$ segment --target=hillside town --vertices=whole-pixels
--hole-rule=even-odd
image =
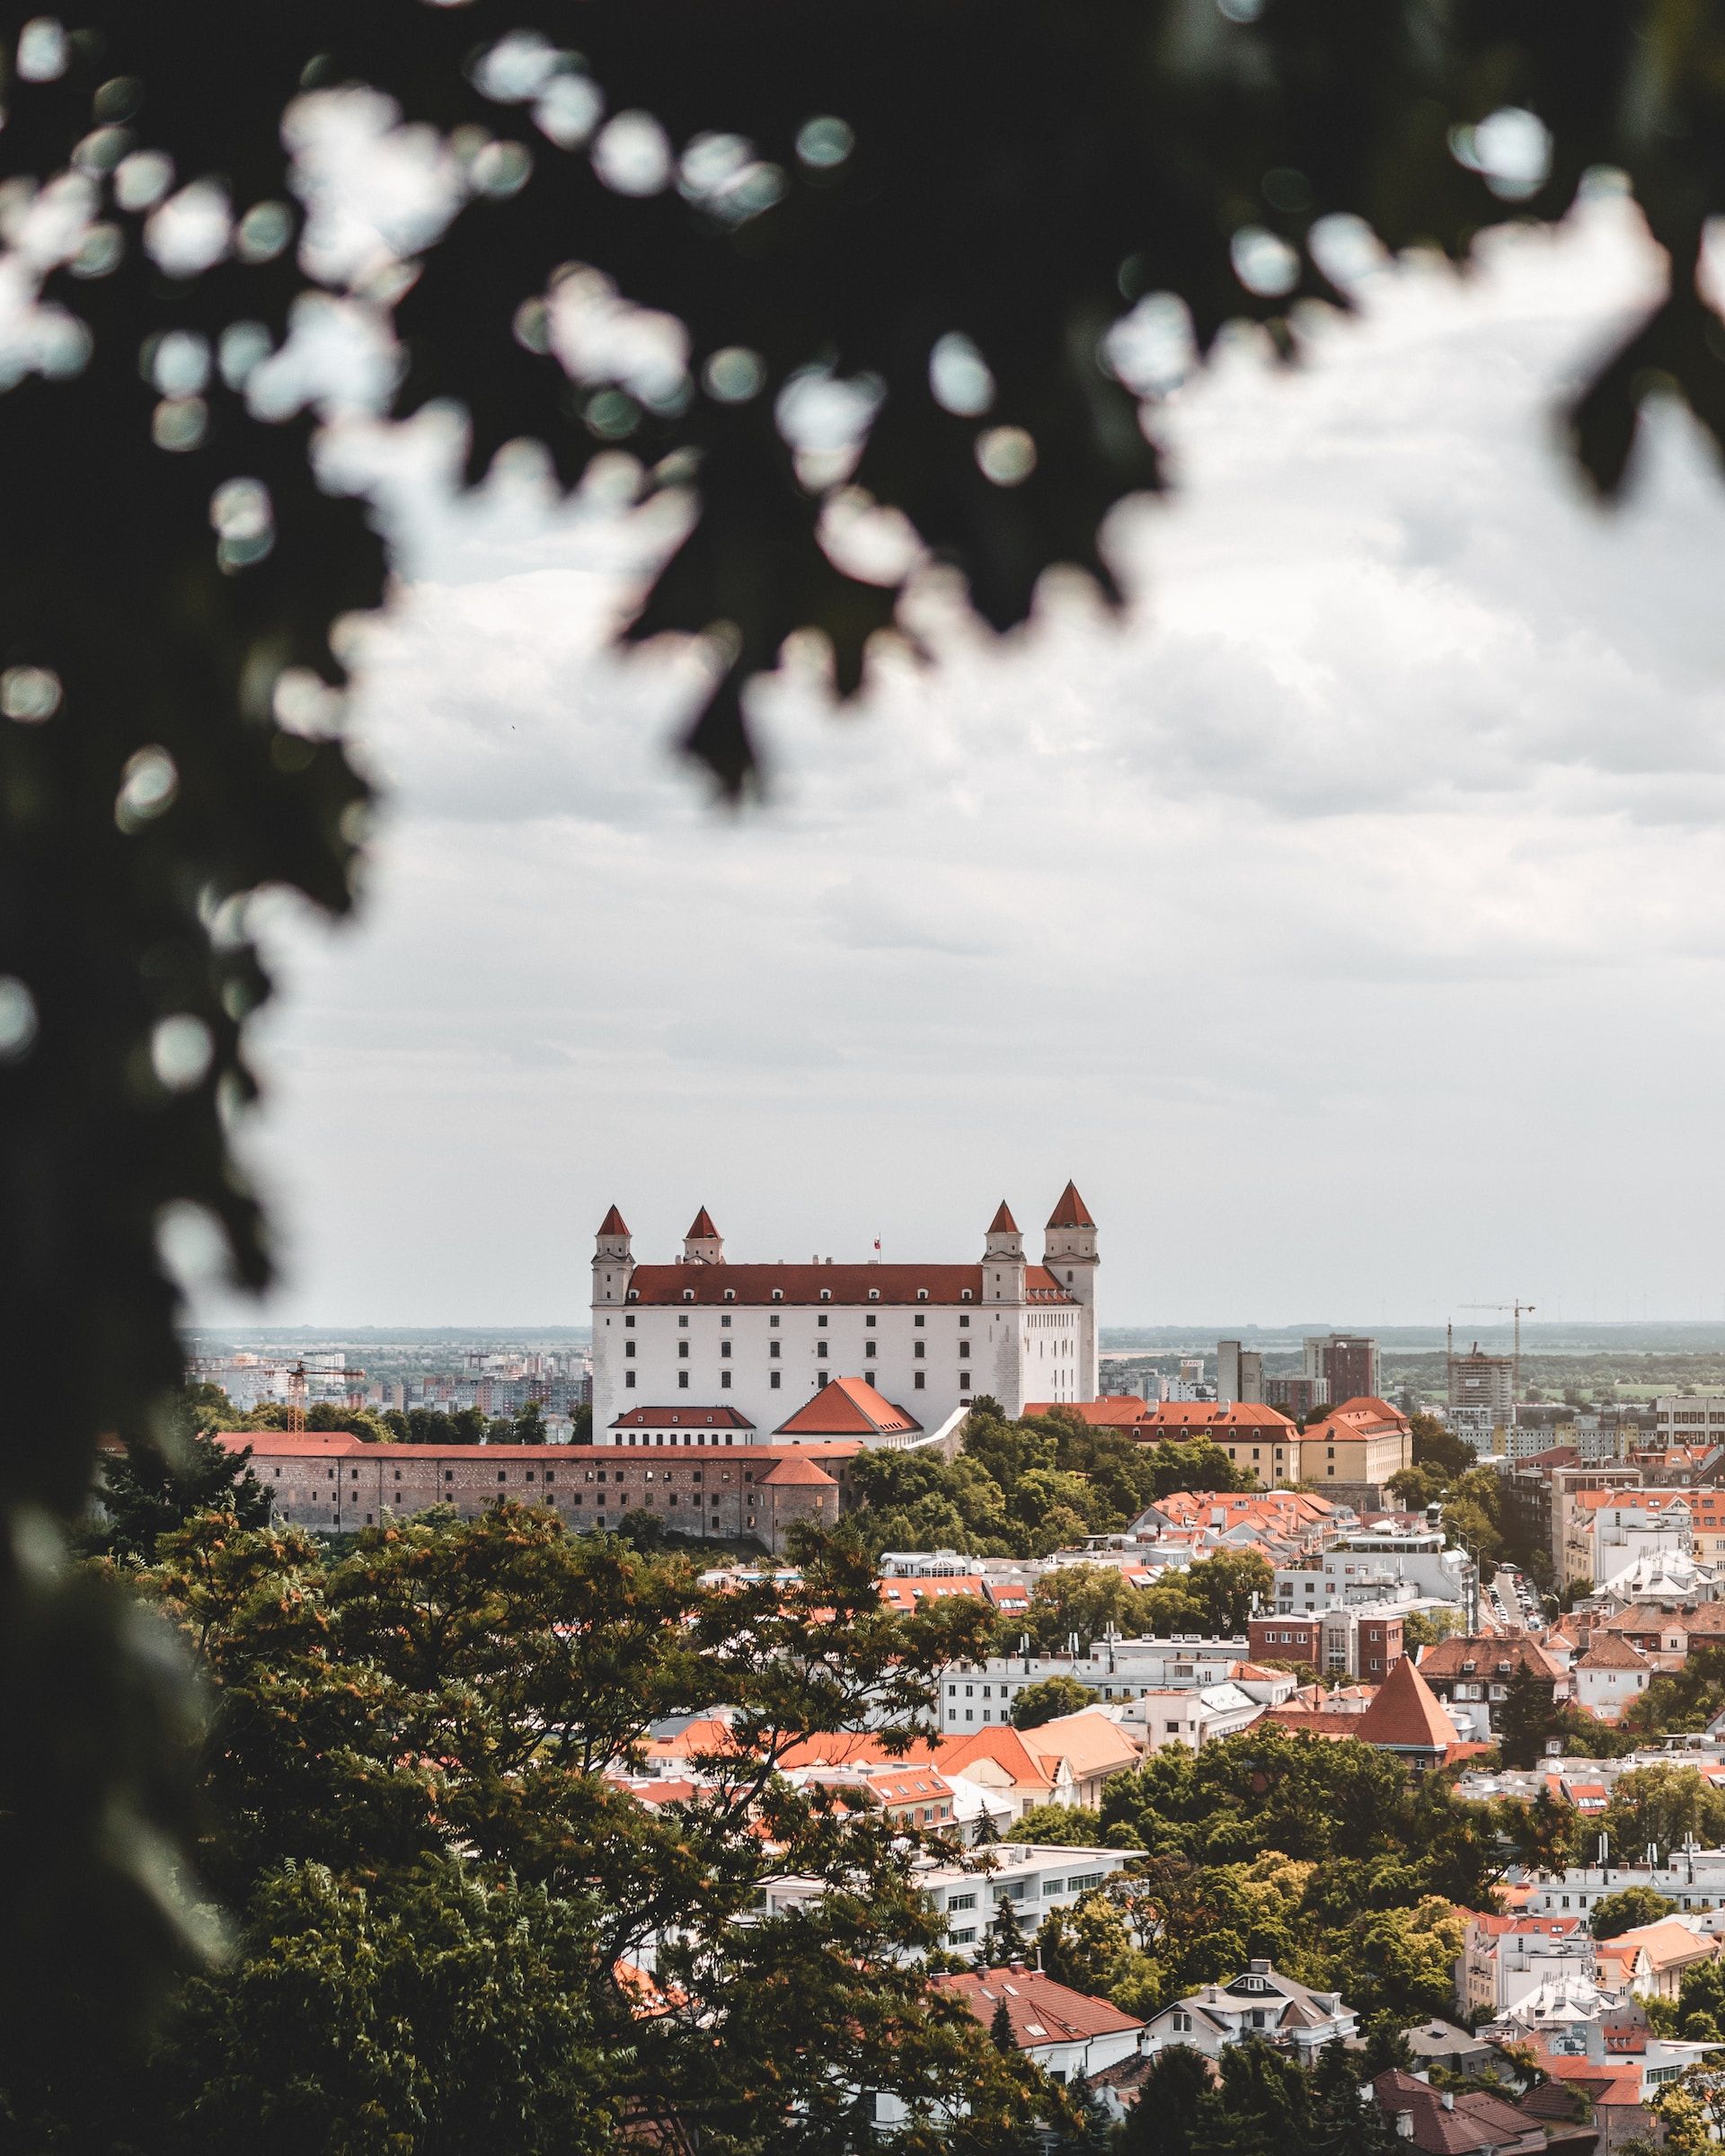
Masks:
[[[1381,1396],[1376,1341],[1342,1333],[1309,1342],[1305,1376],[1270,1389],[1251,1352],[1221,1341],[1215,1384],[1106,1392],[1096,1321],[1098,1227],[1071,1183],[1050,1213],[1039,1264],[1003,1202],[970,1264],[734,1263],[703,1207],[673,1264],[641,1264],[615,1206],[596,1236],[589,1422],[553,1439],[538,1405],[464,1442],[429,1443],[356,1414],[349,1428],[308,1428],[304,1412],[215,1432],[205,1441],[273,1523],[346,1548],[412,1519],[475,1529],[525,1507],[562,1532],[694,1556],[701,1590],[719,1596],[812,1592],[809,1537],[845,1537],[866,1556],[879,1607],[907,1623],[960,1627],[966,1648],[930,1666],[925,1711],[910,1718],[889,1686],[774,1750],[737,1704],[655,1715],[605,1772],[615,1797],[668,1822],[731,1800],[739,1775],[768,1765],[783,1788],[902,1834],[933,1931],[919,1949],[929,1984],[1119,2135],[1154,2102],[1168,2053],[1198,2054],[1219,2102],[1232,2049],[1262,2045],[1305,2071],[1332,2054],[1388,2132],[1438,2156],[1685,2142],[1685,2099],[1725,2107],[1725,1395],[1693,1395],[1588,1425],[1570,1408],[1522,1424],[1514,1389],[1463,1356],[1454,1417],[1406,1410]],[[1343,1851],[1254,1817],[1251,1792],[1287,1762],[1333,1791],[1368,1771],[1388,1818],[1419,1807],[1467,1842],[1466,1892],[1429,1875],[1374,1889],[1420,1974],[1393,1977],[1363,1914],[1340,1922],[1312,1883]],[[1264,1904],[1208,1952],[1167,1950],[1181,1893],[1212,1875]],[[1238,1849],[1199,1856],[1205,1827],[1169,1828],[1157,1798],[1246,1774]],[[647,1935],[633,1948],[631,1981],[658,2011],[681,1975],[672,1935]],[[759,1906],[770,1917],[819,1904],[831,1886],[787,1865],[764,1873]],[[1321,1951],[1267,1912],[1288,1894],[1322,1913]],[[870,2099],[882,2136],[906,2126],[904,2105],[885,2090]],[[1396,1847],[1369,1842],[1346,1857],[1391,1863]]]

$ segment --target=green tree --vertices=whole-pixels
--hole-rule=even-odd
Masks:
[[[1044,1845],[1100,1848],[1101,1830],[1100,1813],[1083,1807],[1047,1804],[1029,1807],[1005,1834],[1005,1841]]]
[[[1505,1698],[1493,1710],[1494,1732],[1504,1765],[1517,1768],[1531,1768],[1543,1754],[1547,1742],[1561,1734],[1561,1720],[1554,1699],[1554,1686],[1523,1664],[1516,1668],[1505,1688]]]
[[[216,1509],[230,1514],[240,1527],[260,1527],[270,1516],[271,1498],[249,1467],[250,1451],[234,1452],[200,1431],[183,1427],[166,1447],[135,1443],[103,1454],[99,1495],[101,1518],[88,1538],[92,1545],[119,1558],[152,1561],[161,1537],[200,1512]]]
[[[1006,2001],[1004,1996],[996,2001],[989,2027],[989,2037],[996,2050],[1010,2056],[1015,2056],[1019,2047],[1012,2025]]]
[[[1676,1912],[1676,1902],[1646,1886],[1631,1886],[1602,1897],[1594,1909],[1590,1921],[1591,1934],[1598,1940],[1611,1940],[1628,1931],[1650,1923]]]
[[[1120,2127],[1119,2146],[1126,2156],[1189,2156],[1196,2143],[1200,2107],[1210,2089],[1211,2067],[1204,2054],[1189,2046],[1174,2045],[1156,2052],[1140,2086],[1138,2095],[1126,2114]]]

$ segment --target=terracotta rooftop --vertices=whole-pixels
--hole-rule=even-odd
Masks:
[[[707,1208],[703,1205],[699,1210],[686,1233],[686,1240],[697,1239],[718,1239],[719,1233]]]
[[[1392,2118],[1400,2113],[1411,2113],[1411,2144],[1431,2156],[1465,2156],[1523,2146],[1530,2150],[1544,2149],[1544,2136],[1542,2127],[1503,2099],[1482,2093],[1456,2092],[1449,2096],[1413,2075],[1395,2068],[1376,2076],[1371,2086],[1379,2108]]]
[[[1216,1429],[1225,1433],[1257,1429],[1272,1433],[1278,1437],[1296,1436],[1294,1422],[1280,1411],[1261,1402],[1163,1401],[1149,1410],[1143,1424],[1144,1435],[1154,1436],[1167,1429]]]
[[[852,1376],[833,1379],[780,1426],[778,1435],[854,1436],[907,1434],[920,1431],[922,1426],[904,1409],[889,1401],[862,1377]]]
[[[835,1488],[834,1480],[810,1461],[797,1453],[782,1461],[759,1479],[758,1486],[772,1487],[801,1486]]]
[[[1466,1675],[1498,1677],[1524,1669],[1543,1681],[1554,1683],[1561,1673],[1537,1642],[1523,1632],[1510,1631],[1493,1635],[1453,1636],[1424,1649],[1420,1659],[1420,1673],[1427,1678],[1452,1679]]]
[[[1018,1227],[1006,1202],[1004,1198],[989,1224],[987,1233],[1019,1233]]]
[[[629,1409],[613,1418],[608,1428],[717,1428],[752,1429],[756,1427],[736,1409],[726,1407],[679,1408],[641,1407]]]
[[[619,1469],[634,1466],[669,1467],[670,1457],[650,1456],[614,1445],[449,1445],[368,1443],[349,1433],[285,1433],[268,1431],[215,1433],[216,1441],[235,1451],[250,1447],[258,1460],[300,1456],[373,1459],[383,1466],[411,1461],[481,1462],[489,1466],[579,1464]],[[790,1453],[819,1461],[849,1460],[861,1448],[856,1438],[816,1436],[789,1447],[762,1442],[725,1448],[722,1465],[781,1462]],[[677,1463],[701,1468],[716,1463],[693,1451]]]
[[[1364,1714],[1358,1718],[1355,1734],[1363,1742],[1400,1750],[1431,1751],[1441,1754],[1461,1740],[1455,1724],[1411,1658],[1405,1657],[1397,1662]]]
[[[1027,1401],[1022,1411],[1026,1418],[1045,1415],[1058,1408],[1063,1412],[1077,1416],[1092,1427],[1131,1429],[1149,1413],[1148,1402],[1137,1395],[1104,1395],[1094,1401],[1077,1402],[1052,1401]]]
[[[1597,1669],[1650,1670],[1655,1666],[1626,1639],[1613,1631],[1600,1630],[1595,1634],[1587,1652],[1577,1661],[1576,1667],[1584,1670]]]
[[[1106,2001],[1057,1983],[1039,1972],[1017,1965],[938,1975],[932,1980],[937,1986],[960,1997],[984,2027],[990,2026],[999,2005],[1004,2002],[1016,2045],[1025,2050],[1108,2034],[1123,2034],[1137,2030],[1146,2025]]]
[[[836,1304],[867,1307],[871,1302],[890,1305],[981,1303],[981,1264],[726,1264],[721,1266],[648,1265],[636,1268],[630,1279],[629,1300],[646,1305],[672,1305],[686,1300],[703,1305],[732,1302],[744,1306],[766,1306],[777,1300],[792,1305],[816,1305],[826,1300]],[[1025,1266],[1025,1294],[1036,1304],[1070,1304],[1075,1301],[1044,1266]]]
[[[1095,1224],[1074,1182],[1069,1180],[1047,1224],[1048,1228],[1082,1227],[1093,1229]]]
[[[598,1235],[619,1235],[627,1236],[630,1233],[617,1206],[613,1203],[601,1223],[597,1232]]]

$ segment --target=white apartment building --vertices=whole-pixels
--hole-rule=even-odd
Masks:
[[[1023,1688],[1055,1675],[1070,1676],[1087,1686],[1099,1702],[1133,1702],[1150,1693],[1199,1691],[1241,1681],[1262,1706],[1287,1697],[1294,1685],[1285,1673],[1264,1673],[1263,1678],[1236,1676],[1251,1655],[1248,1639],[1152,1639],[1096,1642],[1086,1656],[1076,1653],[992,1657],[980,1665],[951,1665],[942,1673],[938,1710],[942,1734],[969,1734],[985,1725],[1009,1721],[1013,1701]]]
[[[948,1914],[946,1946],[956,1952],[974,1949],[995,1913],[1005,1904],[1013,1904],[1028,1938],[1050,1910],[1067,1908],[1145,1852],[1137,1851],[996,1842],[987,1850],[985,1869],[933,1862],[916,1867],[917,1883],[932,1907]],[[820,1879],[790,1876],[766,1882],[764,1913],[774,1915],[818,1899],[826,1889]]]
[[[1277,1615],[1314,1613],[1331,1604],[1427,1598],[1470,1612],[1477,1587],[1476,1568],[1464,1551],[1448,1547],[1442,1528],[1403,1531],[1390,1529],[1356,1531],[1330,1549],[1299,1565],[1276,1569],[1274,1588]]]
[[[1725,1906],[1725,1850],[1698,1850],[1676,1853],[1672,1861],[1663,1866],[1613,1865],[1607,1868],[1573,1868],[1536,1880],[1526,1905],[1526,1913],[1588,1913],[1604,1898],[1632,1886],[1646,1886],[1676,1903],[1679,1913],[1705,1911]]]
[[[1652,1404],[1652,1442],[1662,1447],[1672,1445],[1725,1444],[1725,1392],[1657,1396]]]
[[[598,1439],[631,1410],[658,1426],[670,1412],[729,1409],[754,1427],[754,1443],[796,1441],[782,1427],[834,1379],[861,1378],[921,1433],[937,1431],[980,1394],[993,1395],[1014,1417],[1029,1403],[1092,1401],[1097,1385],[1097,1227],[1071,1182],[1048,1221],[1041,1264],[1028,1261],[1021,1233],[1004,1202],[987,1230],[981,1261],[970,1264],[732,1263],[704,1206],[691,1225],[680,1260],[664,1265],[636,1263],[628,1228],[614,1206],[597,1233],[592,1295],[594,1433]]]

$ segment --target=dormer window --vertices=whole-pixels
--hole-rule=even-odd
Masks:
[[[880,1290],[872,1287],[869,1292],[869,1300],[877,1303],[880,1299]]]
[[[683,1292],[683,1301],[687,1302],[693,1302],[694,1298],[694,1293],[692,1289],[686,1288]]]
[[[960,1290],[960,1299],[969,1303],[972,1298],[972,1292],[968,1288]]]
[[[736,1298],[736,1291],[732,1288],[726,1288],[723,1292],[723,1299],[727,1302],[734,1302]]]
[[[819,1291],[821,1302],[830,1302],[833,1292],[829,1289],[824,1288]]]
[[[771,1292],[771,1299],[774,1302],[782,1302],[783,1298],[783,1291],[779,1288],[774,1288]]]
[[[631,1301],[638,1300],[640,1292],[632,1288],[627,1291],[627,1299]]]
[[[916,1292],[918,1301],[926,1302],[929,1298],[929,1291],[925,1288],[919,1288]]]

